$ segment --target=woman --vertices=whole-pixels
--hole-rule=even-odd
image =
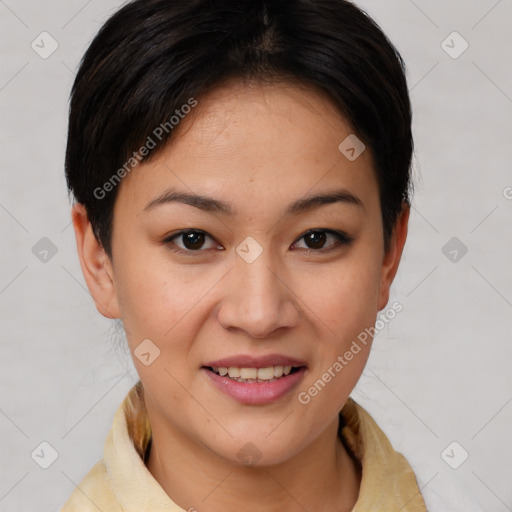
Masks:
[[[367,363],[378,312],[400,311],[400,304],[387,304],[406,238],[410,204],[411,114],[403,63],[397,51],[375,23],[353,4],[343,0],[245,1],[135,0],[125,5],[103,26],[84,56],[72,92],[66,160],[67,184],[75,199],[72,215],[82,272],[100,314],[122,320],[139,380],[119,408],[105,446],[104,458],[92,468],[61,511],[232,511],[248,506],[259,511],[426,511],[413,471],[404,456],[397,452],[370,415],[349,396]]]

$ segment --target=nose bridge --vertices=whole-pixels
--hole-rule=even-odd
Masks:
[[[235,267],[235,274],[240,286],[237,290],[237,299],[244,310],[246,315],[262,320],[271,318],[279,307],[281,291],[275,271],[271,271],[271,255],[269,250],[261,250],[261,253],[253,260],[247,260],[243,257],[238,258]],[[255,251],[252,247],[250,250]]]
[[[238,328],[244,330],[252,337],[259,338],[267,336],[279,327],[292,325],[296,321],[297,315],[291,296],[293,296],[282,282],[275,264],[276,261],[271,252],[250,240],[238,246],[234,267],[232,271],[228,290],[224,298],[225,302],[219,313],[219,319],[225,328]]]
[[[248,263],[240,257],[235,266],[235,270],[236,276],[242,285],[240,293],[249,295],[253,301],[259,298],[266,299],[266,304],[270,300],[275,300],[279,294],[279,286],[276,271],[272,268],[272,264],[269,250],[259,256],[255,261]]]

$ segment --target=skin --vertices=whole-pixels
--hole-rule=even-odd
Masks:
[[[338,415],[363,371],[371,346],[371,341],[305,406],[298,401],[297,394],[310,388],[365,329],[374,325],[379,311],[386,307],[407,235],[409,208],[405,205],[396,225],[389,251],[385,254],[378,188],[369,147],[352,163],[337,148],[352,130],[327,98],[311,89],[287,83],[259,85],[231,82],[201,98],[197,107],[182,122],[171,143],[151,161],[139,166],[122,180],[115,205],[111,260],[95,239],[84,207],[77,205],[71,210],[83,275],[99,312],[109,318],[122,318],[131,352],[148,337],[162,352],[149,367],[132,357],[145,391],[146,406],[153,430],[153,443],[147,467],[166,492],[181,508],[225,512],[256,503],[259,511],[350,511],[358,498],[361,474],[337,437]],[[209,361],[241,353],[260,355],[278,353],[306,360],[308,369],[298,387],[276,402],[263,405],[243,405],[218,391],[199,369]],[[204,212],[194,206],[173,202],[144,211],[145,205],[170,187],[230,202],[237,215]],[[283,216],[285,206],[299,198],[345,188],[361,200],[363,207],[344,202],[322,205],[296,215]],[[181,236],[166,244],[162,240],[187,227],[202,230],[208,235],[191,256],[176,254],[171,248],[194,248]],[[303,236],[308,229],[341,230],[354,239],[350,244],[338,245],[337,239],[324,231],[325,240],[309,246]],[[235,250],[248,237],[255,238],[264,252],[250,265]],[[243,465],[236,455],[249,441],[258,448],[262,456],[254,466]]]

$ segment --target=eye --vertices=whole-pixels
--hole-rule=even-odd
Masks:
[[[200,252],[200,248],[204,248],[205,239],[215,240],[202,230],[189,229],[177,233],[163,240],[165,244],[171,244],[178,247],[176,248],[170,248],[174,251],[181,254],[185,254],[189,255],[194,252]],[[216,243],[212,243],[210,247],[206,247],[206,249],[213,248],[224,249]],[[183,246],[178,245],[173,241],[181,239],[183,243]]]
[[[313,250],[317,252],[330,250],[342,245],[349,245],[353,240],[353,238],[342,232],[328,229],[313,229],[315,230],[310,230],[299,238],[299,240],[305,239],[304,240],[307,246],[305,250],[309,252]],[[328,237],[334,238],[335,242],[329,246],[323,247]],[[296,247],[297,243],[296,241],[291,247]]]
[[[202,252],[202,249],[214,249],[225,250],[212,237],[202,230],[188,229],[174,234],[166,238],[163,243],[168,245],[172,245],[171,250],[177,253],[187,255],[191,255]],[[328,229],[314,229],[307,232],[298,239],[300,240],[304,239],[307,246],[303,249],[309,252],[322,252],[331,250],[343,245],[347,245],[353,241],[353,238],[342,232]],[[329,237],[333,238],[335,242],[324,248],[325,243]],[[209,247],[205,247],[205,242],[208,238],[211,242]],[[297,248],[297,242],[291,245],[293,249]],[[182,240],[181,246],[174,240]]]

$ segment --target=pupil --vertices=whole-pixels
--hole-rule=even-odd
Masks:
[[[307,234],[305,238],[307,245],[311,248],[322,248],[325,242],[326,235],[322,232],[314,232]],[[312,245],[309,243],[312,242]]]
[[[204,241],[204,234],[199,232],[189,232],[191,233],[186,233],[184,236],[184,242],[186,246],[190,249],[197,249],[201,247],[203,245]]]

